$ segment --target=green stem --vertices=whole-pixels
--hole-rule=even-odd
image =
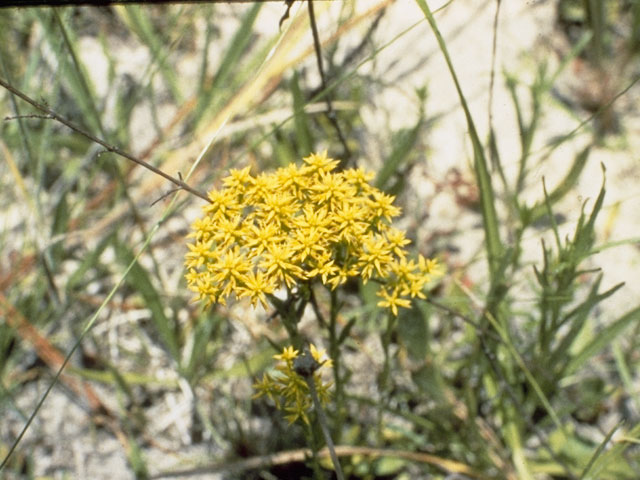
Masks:
[[[396,322],[396,317],[388,314],[387,321],[387,326],[385,331],[381,337],[381,341],[384,354],[384,360],[383,369],[379,377],[378,386],[380,394],[380,402],[378,403],[377,426],[378,443],[382,446],[383,440],[383,428],[382,421],[383,413],[388,403],[389,397],[388,399],[387,391],[390,367],[389,345],[390,347],[392,333]]]
[[[317,416],[331,459],[335,469],[337,480],[344,480],[344,477],[339,460],[335,451],[335,447],[329,431],[327,418],[323,408],[319,400],[315,385],[315,382],[313,374],[305,378],[307,382]]]
[[[339,336],[337,330],[338,303],[337,294],[333,289],[331,293],[329,332],[330,350],[330,356],[332,360],[335,386],[336,412],[336,424],[338,427],[335,432],[336,437],[336,441],[340,441],[341,435],[341,427],[343,424],[345,413],[344,391],[343,378],[339,370],[341,370]]]
[[[273,305],[281,319],[283,325],[287,331],[291,343],[295,349],[301,350],[304,346],[304,342],[298,331],[298,323],[300,322],[307,300],[303,299],[296,300],[289,291],[286,300],[281,300],[272,295],[268,296],[269,302]]]
[[[324,478],[323,472],[320,465],[318,455],[318,450],[319,450],[315,435],[313,429],[310,425],[305,424],[304,430],[306,438],[307,444],[311,447],[312,457],[312,467],[314,474],[314,478],[317,480],[323,480]]]

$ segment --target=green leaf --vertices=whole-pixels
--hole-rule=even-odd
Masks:
[[[385,160],[375,179],[374,185],[381,190],[387,190],[389,187],[389,182],[395,175],[399,173],[403,166],[411,161],[416,154],[415,146],[418,141],[424,122],[424,110],[422,104],[421,105],[419,117],[415,125],[411,128],[404,128],[394,133],[391,140],[392,148],[390,155]]]
[[[438,28],[432,13],[425,0],[415,0],[422,10],[436,37],[437,42],[446,62],[460,100],[461,105],[464,111],[472,143],[474,156],[474,167],[476,174],[476,178],[479,189],[485,239],[492,285],[500,282],[498,271],[503,252],[503,248],[499,233],[499,223],[494,202],[495,197],[485,155],[469,108],[450,57],[444,40]]]
[[[294,124],[299,156],[308,156],[313,150],[313,141],[311,133],[309,118],[305,110],[305,100],[299,85],[299,76],[296,70],[290,83],[290,86],[293,99],[294,117]]]
[[[95,102],[96,95],[90,83],[86,69],[80,60],[76,52],[76,42],[72,31],[67,29],[57,10],[53,9],[53,16],[62,34],[62,38],[68,51],[71,62],[67,60],[65,62],[69,70],[69,74],[66,78],[71,81],[71,88],[72,96],[82,107],[84,115],[90,123],[91,128],[100,132],[101,135],[105,136],[105,131],[103,127],[98,108]],[[54,40],[59,36],[54,32],[52,32],[54,36],[52,40]],[[58,58],[64,57],[66,59],[62,54]]]
[[[142,296],[145,306],[150,309],[152,322],[161,340],[173,359],[177,362],[180,360],[178,343],[174,329],[175,325],[166,315],[164,311],[164,306],[161,300],[161,295],[154,286],[147,271],[137,262],[132,267],[130,272],[125,281],[127,285]],[[118,260],[124,265],[128,265],[133,261],[134,256],[128,246],[116,242],[116,249]]]
[[[415,385],[430,398],[443,401],[446,400],[445,394],[446,388],[445,382],[438,368],[432,364],[426,365],[411,373],[412,380]]]
[[[262,6],[262,2],[255,2],[250,10],[248,10],[229,44],[228,48],[224,53],[223,57],[211,83],[208,87],[202,88],[198,100],[198,104],[193,115],[193,120],[196,125],[202,120],[205,112],[215,111],[228,100],[234,91],[233,85],[234,85],[233,73],[237,69],[243,54],[245,54],[253,33],[252,29],[259,12]],[[261,58],[261,52],[258,52],[258,58]]]
[[[152,21],[149,17],[148,10],[136,5],[124,5],[125,18],[128,22],[131,29],[149,49],[153,59],[153,63],[158,66],[161,73],[173,98],[178,104],[184,101],[174,69],[168,61],[168,57],[171,49],[167,47],[167,40],[161,37],[156,31]],[[167,19],[170,24],[175,19]]]
[[[190,380],[198,373],[199,367],[206,366],[209,355],[208,356],[207,348],[214,332],[219,326],[223,318],[215,314],[209,316],[206,311],[202,311],[195,328],[191,334],[193,335],[193,346],[191,350],[190,355],[186,362],[186,366],[183,373],[186,378]]]
[[[60,234],[65,234],[68,229],[68,223],[71,215],[67,197],[68,190],[62,191],[53,212],[53,222],[51,235],[52,237]],[[63,260],[64,250],[64,243],[62,242],[51,245],[51,256],[56,263]]]
[[[424,362],[429,350],[429,333],[427,324],[428,312],[428,307],[425,306],[425,310],[423,310],[417,305],[423,305],[413,302],[413,308],[401,310],[397,327],[398,337],[406,349],[410,357],[415,361]]]
[[[552,367],[562,359],[567,357],[568,352],[570,352],[575,341],[579,338],[579,334],[582,330],[589,314],[595,306],[614,293],[625,284],[621,283],[602,293],[597,293],[602,279],[602,275],[600,275],[595,282],[591,289],[587,299],[566,315],[562,322],[557,327],[556,335],[561,326],[571,321],[569,329],[559,342],[551,355],[549,363]]]
[[[134,435],[128,434],[127,437],[128,443],[127,454],[127,458],[134,473],[136,479],[141,480],[149,478],[149,475],[142,451]]]
[[[396,474],[401,470],[407,465],[407,461],[403,459],[395,457],[381,457],[375,462],[375,466],[374,468],[376,476],[388,476]]]
[[[615,340],[615,338],[623,332],[632,324],[640,320],[640,306],[630,311],[600,331],[596,337],[580,351],[572,357],[566,368],[567,375],[573,373],[583,366],[588,360],[597,354]]]
[[[389,156],[384,162],[375,179],[375,186],[384,191],[390,180],[394,175],[398,174],[403,165],[408,162],[414,149],[415,144],[417,140],[421,121],[410,129],[402,129],[394,133],[392,140],[392,150]]]
[[[523,209],[521,214],[523,223],[526,225],[536,222],[548,212],[547,202],[551,205],[555,204],[563,198],[571,191],[576,184],[588,160],[590,151],[590,145],[581,152],[577,154],[569,170],[565,176],[558,184],[552,192],[548,194],[548,198],[539,202],[533,207]]]
[[[625,440],[614,442],[612,446],[607,450],[603,452],[603,449],[610,439],[609,436],[599,445],[588,465],[589,469],[579,478],[582,480],[601,480],[605,479],[618,480],[623,479],[636,480],[638,471],[630,465],[624,455],[625,451],[630,447],[639,443],[640,429],[640,424],[638,424],[624,436]],[[610,433],[611,435],[620,425],[619,423]]]
[[[359,317],[355,316],[349,320],[340,333],[337,344],[340,345],[348,338],[350,333],[358,318]]]
[[[587,476],[587,475],[596,462],[601,456],[607,444],[611,439],[614,433],[619,429],[623,422],[621,421],[611,429],[600,444],[598,445],[585,468],[579,478],[582,479],[591,478]]]
[[[109,234],[102,238],[94,250],[84,256],[83,260],[75,271],[70,275],[65,287],[67,292],[67,293],[71,292],[80,284],[86,284],[88,280],[84,277],[90,269],[99,267],[99,259],[105,249],[115,241],[115,234]]]

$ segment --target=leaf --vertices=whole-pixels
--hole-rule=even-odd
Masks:
[[[539,202],[533,207],[523,209],[521,216],[523,223],[527,225],[534,223],[542,218],[548,211],[547,203],[552,206],[566,196],[576,184],[588,160],[590,151],[590,145],[581,152],[577,154],[569,170],[565,176],[558,184],[552,192],[548,194],[548,198]]]
[[[416,125],[409,129],[401,129],[393,134],[392,141],[392,150],[390,154],[384,162],[376,177],[374,185],[381,190],[385,190],[390,180],[394,175],[398,174],[403,165],[409,161],[414,150],[414,147],[417,141],[422,123],[422,118],[420,118]]]
[[[413,308],[401,311],[397,328],[398,335],[400,340],[405,347],[412,360],[421,362],[424,361],[429,349],[429,333],[427,323],[428,313],[427,306],[424,310],[420,308],[418,302],[413,302]]]
[[[177,362],[180,361],[178,343],[174,329],[174,323],[166,316],[160,295],[154,286],[146,270],[138,262],[137,261],[132,267],[130,272],[125,280],[129,287],[140,294],[144,301],[145,307],[149,308],[151,312],[151,320],[162,342],[173,359]],[[116,242],[116,251],[118,259],[123,265],[128,265],[133,261],[134,257],[128,246]]]
[[[474,167],[480,195],[481,206],[487,253],[492,285],[501,282],[498,273],[500,263],[503,253],[503,247],[499,233],[499,223],[494,202],[495,197],[485,155],[472,116],[444,41],[438,28],[432,13],[425,0],[415,0],[422,10],[433,31],[450,73],[460,100],[461,105],[464,111],[472,143],[474,155]]]
[[[416,386],[430,398],[437,400],[446,400],[445,392],[446,390],[446,385],[438,368],[432,364],[426,365],[412,373],[411,376],[412,380]]]
[[[194,331],[190,333],[193,337],[193,345],[190,352],[189,358],[187,359],[183,374],[187,379],[191,380],[198,372],[199,367],[207,365],[207,347],[211,339],[215,329],[217,329],[223,319],[214,313],[210,319],[206,311],[203,311],[199,317]]]
[[[573,373],[583,366],[588,360],[597,354],[606,347],[632,323],[640,320],[640,306],[630,311],[606,327],[601,330],[597,336],[571,359],[566,368],[567,375]]]
[[[605,448],[607,444],[611,439],[614,433],[619,429],[623,422],[621,421],[611,429],[600,444],[598,445],[585,468],[579,478],[581,479],[590,478],[586,476],[589,471],[600,457]]]
[[[305,100],[299,85],[299,76],[297,70],[294,74],[290,84],[291,91],[293,99],[294,123],[299,156],[308,156],[313,150],[313,141],[309,124],[309,117],[305,110]]]
[[[623,478],[637,480],[637,470],[630,466],[628,462],[623,455],[629,446],[637,445],[640,434],[640,424],[636,424],[636,426],[623,436],[624,440],[615,441],[608,451],[603,452],[599,445],[594,454],[595,460],[589,463],[590,468],[585,476],[580,478],[586,480],[596,480],[607,479],[618,480]],[[601,443],[603,446],[606,442]]]
[[[67,293],[71,292],[81,283],[85,285],[89,282],[85,277],[86,273],[92,268],[99,268],[99,258],[107,247],[115,241],[115,234],[110,234],[102,238],[94,250],[86,255],[78,267],[69,277],[65,287],[67,292]]]
[[[198,99],[198,103],[193,115],[193,120],[196,124],[200,122],[206,112],[215,111],[227,102],[234,91],[233,73],[240,63],[242,55],[247,52],[247,48],[252,37],[252,29],[259,12],[262,6],[261,2],[255,2],[245,15],[242,20],[229,45],[228,49],[224,52],[223,57],[210,85],[202,88]]]
[[[598,293],[598,289],[603,275],[600,275],[592,287],[586,300],[573,310],[567,314],[563,320],[558,326],[558,331],[562,325],[571,320],[571,324],[568,331],[562,338],[555,349],[550,358],[549,365],[553,366],[563,358],[567,358],[568,352],[570,352],[572,346],[582,330],[589,314],[597,304],[612,295],[625,284],[621,283],[602,293]]]
[[[149,10],[144,9],[137,5],[124,5],[120,6],[116,6],[115,10],[144,44],[148,47],[152,57],[152,62],[158,66],[160,73],[163,77],[173,98],[178,104],[184,101],[176,75],[175,70],[168,61],[168,57],[171,50],[167,45],[167,40],[156,32],[153,23],[148,14]],[[166,23],[171,23],[174,19],[168,18]],[[164,12],[168,15],[169,11]]]
[[[393,475],[397,473],[401,470],[407,465],[407,461],[403,459],[395,457],[380,457],[375,463],[375,467],[374,467],[376,476],[388,476]]]

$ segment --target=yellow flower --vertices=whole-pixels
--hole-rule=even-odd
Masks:
[[[186,278],[189,289],[195,292],[197,300],[224,304],[230,296],[249,299],[252,305],[268,306],[270,294],[281,288],[293,289],[303,283],[319,282],[333,290],[351,278],[359,275],[365,282],[374,279],[381,284],[379,305],[388,308],[396,316],[399,307],[410,307],[409,298],[424,297],[423,288],[432,276],[442,273],[437,262],[420,256],[417,263],[407,260],[406,246],[410,243],[404,232],[391,226],[392,219],[400,214],[400,209],[393,205],[394,197],[383,193],[368,183],[375,175],[360,169],[335,170],[339,162],[327,157],[327,151],[304,158],[301,168],[294,164],[252,177],[249,167],[232,171],[222,181],[223,189],[209,191],[210,203],[203,207],[203,217],[194,221],[185,259]]]
[[[332,360],[326,356],[326,351],[323,349],[317,349],[314,344],[310,344],[309,347],[310,352],[315,361],[319,364],[328,367],[332,367]]]
[[[411,243],[410,240],[406,239],[404,231],[400,230],[391,227],[386,230],[385,235],[387,240],[392,247],[393,253],[400,258],[404,258],[405,252],[404,248],[407,244]]]
[[[313,154],[303,159],[306,165],[304,169],[304,173],[318,173],[316,172],[324,173],[329,172],[335,169],[339,163],[339,162],[327,157],[327,152],[326,150],[319,154]]]
[[[290,262],[292,255],[292,251],[287,246],[277,245],[271,245],[268,250],[264,253],[262,262],[258,265],[265,271],[266,275],[275,277],[278,281],[283,282],[291,289],[296,283],[296,279],[305,279],[305,273],[301,267]]]
[[[300,419],[309,425],[308,413],[312,408],[313,402],[310,395],[307,381],[313,381],[321,403],[326,404],[330,398],[329,389],[332,383],[323,381],[320,370],[331,366],[331,360],[326,358],[324,350],[318,349],[311,343],[308,348],[312,358],[311,363],[316,362],[316,365],[312,365],[311,373],[305,379],[296,370],[295,361],[304,360],[306,364],[309,360],[306,353],[300,356],[299,351],[292,346],[285,347],[281,353],[272,357],[280,362],[276,367],[277,375],[272,376],[265,374],[262,380],[256,382],[253,386],[256,391],[254,398],[266,396],[273,400],[277,408],[288,412],[285,416],[290,423]]]
[[[299,351],[295,349],[294,348],[293,346],[289,346],[284,348],[282,354],[277,354],[272,357],[275,358],[273,359],[286,361],[295,359],[298,355]]]
[[[382,193],[378,190],[372,190],[373,200],[370,201],[371,207],[376,217],[383,218],[389,221],[394,217],[398,216],[401,212],[400,208],[394,206],[393,202],[396,197]]]
[[[377,305],[381,307],[389,308],[395,317],[398,315],[398,307],[410,308],[410,300],[401,298],[398,295],[399,293],[397,289],[395,289],[390,293],[385,287],[378,292],[378,296],[382,297],[384,300],[379,301]]]
[[[223,185],[228,188],[234,190],[241,191],[246,189],[254,184],[254,180],[250,173],[250,167],[246,167],[242,170],[232,169],[229,172],[229,177],[223,179]]]
[[[266,295],[271,294],[274,292],[276,285],[269,283],[268,278],[262,271],[255,272],[250,270],[239,288],[239,292],[238,297],[241,298],[247,296],[250,298],[251,304],[255,307],[259,300],[262,306],[262,307],[266,309],[268,308]]]

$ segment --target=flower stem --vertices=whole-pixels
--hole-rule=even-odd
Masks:
[[[342,471],[328,427],[328,423],[326,415],[321,405],[316,389],[313,375],[305,376],[307,382],[319,423],[327,445],[331,459],[335,469],[337,480],[344,480],[344,475]]]
[[[336,291],[331,291],[331,304],[329,328],[330,356],[332,360],[335,386],[336,410],[336,425],[341,426],[343,422],[345,406],[344,403],[344,393],[343,378],[341,374],[340,349],[339,340],[337,331],[338,300]],[[341,428],[336,430],[337,440],[339,441],[341,434]]]
[[[384,354],[384,360],[383,369],[379,376],[378,385],[381,399],[378,404],[378,417],[377,421],[378,435],[378,441],[380,445],[383,442],[382,421],[383,412],[388,404],[388,381],[390,369],[390,363],[389,348],[393,331],[396,321],[396,317],[392,315],[388,315],[387,320],[387,326],[385,332],[380,336]]]

